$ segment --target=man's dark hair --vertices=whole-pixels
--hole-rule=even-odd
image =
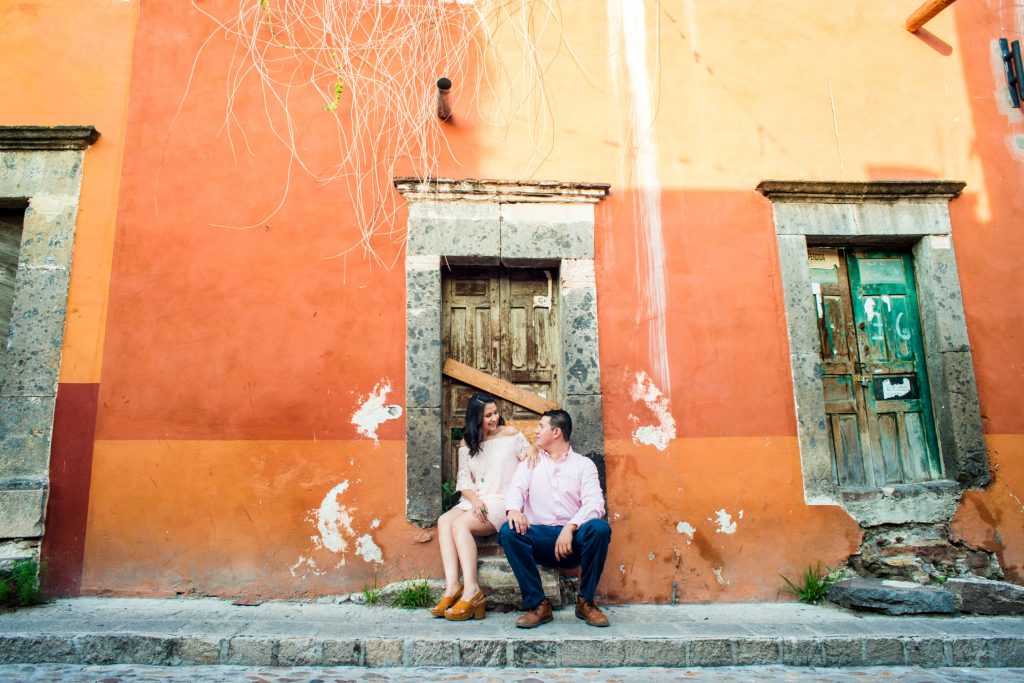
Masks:
[[[555,410],[550,410],[543,413],[542,417],[548,417],[551,427],[560,429],[563,436],[566,441],[570,441],[573,425],[569,413],[560,409]]]

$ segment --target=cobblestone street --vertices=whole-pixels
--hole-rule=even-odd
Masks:
[[[870,681],[989,683],[1024,681],[1024,669],[964,668],[925,669],[917,667],[807,668],[779,666],[673,669],[655,668],[563,669],[401,668],[369,669],[337,667],[332,668],[246,667],[225,666],[193,667],[153,667],[129,665],[100,666],[53,665],[0,665],[0,681],[44,683],[109,683],[155,681],[178,683],[229,681],[260,683],[337,683],[361,681],[385,683],[423,681],[470,681],[486,683],[581,683],[595,681],[644,681],[659,682],[700,680],[724,683],[755,681],[781,681],[839,683]]]

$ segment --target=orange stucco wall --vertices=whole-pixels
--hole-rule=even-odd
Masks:
[[[548,31],[540,46],[553,56],[545,78],[551,117],[540,129],[524,116],[491,128],[460,84],[437,173],[444,176],[608,181],[613,194],[597,208],[596,257],[609,509],[614,541],[601,590],[616,601],[667,601],[675,580],[681,601],[781,600],[779,575],[840,563],[857,549],[862,532],[844,511],[804,504],[782,295],[770,204],[752,190],[759,180],[949,178],[967,181],[965,196],[951,203],[955,245],[995,482],[986,491],[967,492],[953,524],[957,537],[997,553],[1011,579],[1024,577],[1024,412],[1016,395],[1024,370],[1021,275],[1024,156],[1014,145],[1024,131],[1020,113],[1006,112],[989,45],[1017,21],[974,3],[959,3],[914,37],[901,28],[916,3],[846,3],[824,10],[818,2],[686,3],[682,9],[646,3],[644,59],[630,64],[603,2],[563,1],[565,46]],[[105,136],[87,154],[61,382],[99,384],[79,590],[86,593],[164,595],[187,592],[255,598],[323,595],[441,571],[434,541],[405,521],[404,420],[385,421],[374,440],[358,432],[351,416],[372,391],[389,390],[387,402],[402,405],[405,385],[404,272],[361,257],[329,258],[359,239],[351,196],[343,183],[319,184],[295,169],[267,124],[260,93],[249,83],[233,102],[234,124],[226,128],[226,75],[235,47],[188,3],[82,2],[72,11],[54,2],[19,3],[22,67],[0,66],[0,82],[28,93],[3,123],[93,123]],[[652,176],[664,245],[666,338],[657,338],[636,245]],[[634,442],[635,418],[648,424],[655,416],[630,394],[638,371],[659,379],[677,425],[665,451]],[[316,97],[298,93],[293,107],[307,161],[329,167],[333,124]],[[645,69],[655,108],[650,166],[640,174],[630,135],[636,69]],[[62,40],[58,60],[32,43],[42,30],[69,34],[86,22],[95,32]],[[402,262],[401,240],[383,234],[372,243],[384,263]],[[325,549],[317,513],[326,505],[340,543]],[[516,36],[500,29],[496,39],[504,54],[516,54]],[[203,2],[203,11],[226,17],[237,2]],[[668,369],[661,379],[653,367],[662,348]],[[721,510],[737,525],[731,534],[716,521]],[[486,115],[497,106],[484,92],[476,94]]]

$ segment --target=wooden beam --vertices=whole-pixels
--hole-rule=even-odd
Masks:
[[[450,358],[448,358],[443,368],[443,374],[526,408],[534,412],[538,413],[561,408],[558,403],[534,393],[521,388]]]
[[[927,0],[922,4],[907,18],[905,25],[906,29],[911,32],[916,32],[921,28],[929,21],[949,6],[953,4],[956,0]]]

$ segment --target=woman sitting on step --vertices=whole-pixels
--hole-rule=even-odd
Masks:
[[[438,536],[446,583],[445,591],[436,607],[430,609],[433,615],[455,621],[484,618],[485,598],[477,580],[477,547],[474,537],[494,535],[505,521],[505,494],[520,462],[525,458],[533,468],[539,455],[519,430],[505,424],[499,413],[495,397],[479,392],[468,400],[462,440],[459,445],[456,488],[461,493],[461,502],[438,519]],[[459,585],[460,564],[464,584]]]

